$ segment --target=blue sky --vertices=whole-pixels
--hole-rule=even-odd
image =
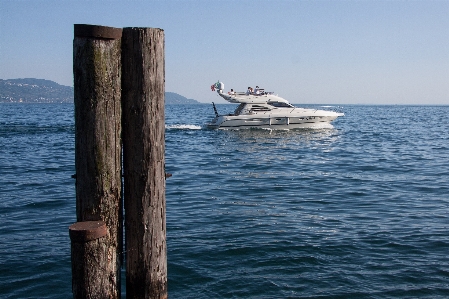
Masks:
[[[0,79],[25,78],[29,77],[53,80],[64,85],[73,86],[72,61],[74,24],[91,24],[118,27],[152,27],[165,29],[166,90],[203,102],[225,103],[216,94],[210,91],[210,85],[218,80],[224,82],[226,89],[245,90],[249,86],[259,85],[267,90],[275,92],[294,103],[321,104],[449,104],[449,0],[395,1],[289,1],[285,0],[265,1],[218,1],[212,0],[158,1],[30,0],[14,1],[0,0]]]

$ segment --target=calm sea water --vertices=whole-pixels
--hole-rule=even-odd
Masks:
[[[449,298],[449,106],[344,106],[345,117],[339,118],[330,128],[307,130],[279,131],[258,130],[220,131],[202,129],[202,125],[213,117],[212,106],[205,105],[175,105],[166,107],[166,168],[173,176],[167,180],[168,285],[170,298]],[[74,127],[73,104],[0,104],[0,298],[71,298],[71,278],[69,225],[75,222],[74,159]],[[233,111],[234,105],[216,105],[220,112]]]

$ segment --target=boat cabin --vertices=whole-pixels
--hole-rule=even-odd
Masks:
[[[289,103],[285,101],[269,101],[265,103],[241,103],[236,109],[232,115],[237,116],[243,114],[251,114],[255,112],[267,112],[280,108],[289,108],[294,109],[295,107]]]

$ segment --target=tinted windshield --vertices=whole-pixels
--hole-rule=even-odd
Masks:
[[[295,107],[290,104],[282,102],[269,102],[268,104],[273,106],[276,107],[282,107],[293,108]]]

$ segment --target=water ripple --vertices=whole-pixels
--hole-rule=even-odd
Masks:
[[[225,131],[205,130],[202,125],[214,115],[210,105],[174,105],[166,108],[166,170],[174,175],[166,181],[169,297],[179,298],[445,298],[449,292],[448,232],[449,154],[448,107],[414,106],[346,106],[345,117],[337,119],[332,128],[282,131],[256,130]],[[67,227],[75,221],[74,160],[74,140],[73,109],[71,105],[5,105],[0,111],[0,231],[2,238],[0,245],[0,298],[71,298],[70,242]],[[230,105],[216,105],[220,111],[232,110]]]

